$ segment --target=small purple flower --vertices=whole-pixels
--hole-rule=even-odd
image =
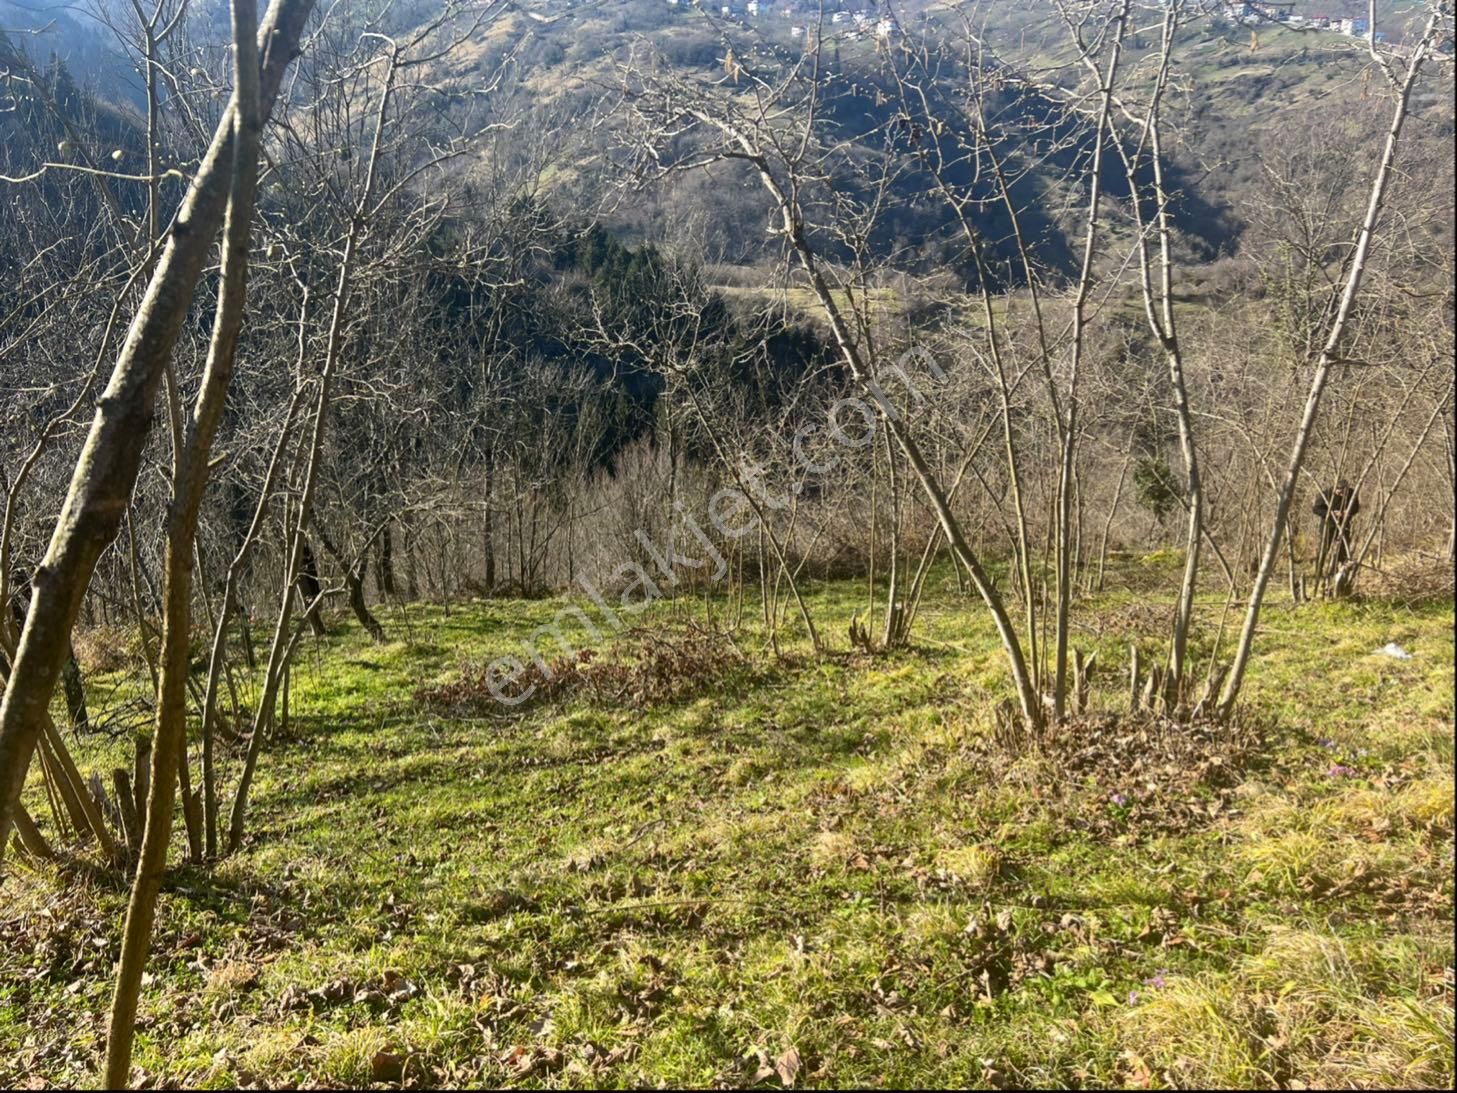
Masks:
[[[1110,795],[1110,800],[1115,806],[1122,807],[1126,807],[1128,799],[1126,795],[1120,792],[1116,792]]]
[[[1139,999],[1139,991],[1130,991],[1128,998],[1128,1003],[1130,1006],[1138,1004]]]
[[[1163,989],[1166,985],[1166,981],[1164,977],[1167,969],[1161,969],[1153,977],[1146,978],[1142,981],[1144,985],[1156,989]]]
[[[1352,767],[1342,764],[1334,764],[1329,769],[1328,776],[1332,778],[1348,778],[1354,776],[1356,772]]]

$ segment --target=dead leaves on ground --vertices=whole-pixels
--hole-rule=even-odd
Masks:
[[[395,970],[388,970],[380,975],[357,984],[346,978],[336,978],[310,990],[296,984],[285,989],[278,999],[277,1005],[280,1012],[285,1013],[304,1010],[321,1011],[347,1004],[364,1005],[377,1012],[395,1013],[407,1002],[421,994],[420,987]]]
[[[465,666],[455,680],[415,691],[415,702],[446,715],[465,716],[502,713],[545,702],[581,698],[600,705],[637,709],[671,701],[682,701],[721,687],[729,673],[746,671],[750,666],[728,636],[690,623],[679,627],[631,630],[603,648],[575,650],[548,663],[538,655],[508,677],[492,670],[496,660]]]
[[[770,1085],[788,1089],[794,1087],[804,1064],[801,1054],[795,1046],[791,1045],[776,1056],[771,1056],[767,1050],[761,1047],[752,1048],[733,1062],[732,1066],[716,1075],[712,1083],[713,1088],[722,1089]]]
[[[1076,823],[1079,833],[1093,833],[1115,842],[1127,843],[1151,836],[1188,833],[1235,812],[1235,792],[1248,770],[1265,756],[1269,730],[1255,721],[1177,723],[1151,714],[1121,715],[1104,713],[1074,718],[1037,734],[1022,734],[1013,739],[988,736],[974,739],[964,749],[988,779],[1018,784],[1030,799]]]

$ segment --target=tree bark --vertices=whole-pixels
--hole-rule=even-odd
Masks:
[[[71,648],[62,669],[62,681],[69,714],[73,728],[79,731],[85,731],[89,726],[89,720],[84,682],[81,670],[73,649]]]
[[[233,369],[246,298],[247,261],[256,193],[258,152],[265,98],[260,88],[259,53],[266,50],[264,68],[280,76],[292,54],[311,0],[278,0],[271,16],[299,15],[294,34],[275,41],[273,20],[258,40],[256,0],[232,0],[236,82],[234,97],[219,127],[232,130],[220,289],[209,350],[196,405],[177,459],[168,514],[164,580],[163,630],[155,739],[141,850],[128,907],[108,1033],[105,1074],[108,1088],[118,1088],[128,1082],[138,995],[146,961],[171,831],[179,764],[185,761],[186,710],[195,536],[202,496],[210,471],[210,454]]]
[[[383,644],[387,639],[383,627],[369,609],[365,598],[364,585],[368,553],[372,543],[367,543],[356,559],[349,561],[322,529],[318,528],[319,538],[326,550],[344,570],[347,591],[350,608],[356,619],[374,642]]]
[[[204,266],[209,257],[228,202],[236,139],[231,106],[221,122],[190,186],[98,406],[46,554],[34,577],[34,594],[0,710],[0,857],[55,685],[67,653],[71,631],[99,555],[114,538],[137,478],[143,448],[151,427],[158,384],[171,356]],[[258,41],[264,55],[259,81],[260,103],[271,106],[313,6],[313,0],[275,0]]]
[[[321,615],[321,595],[323,588],[319,575],[316,558],[307,539],[301,537],[302,546],[301,551],[302,557],[301,570],[297,583],[302,602],[311,631],[317,636],[323,636],[328,632]]]
[[[378,593],[384,597],[393,597],[396,593],[393,565],[393,547],[391,522],[386,521],[381,533],[376,570],[376,584]]]

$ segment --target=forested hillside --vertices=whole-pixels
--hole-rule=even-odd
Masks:
[[[0,0],[0,887],[0,1077],[24,1085],[818,1085],[1448,1087],[1452,1084],[1454,383],[1453,14],[1448,1],[980,0],[407,0],[323,5],[310,0]]]

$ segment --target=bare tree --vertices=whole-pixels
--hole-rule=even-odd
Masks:
[[[964,565],[992,615],[1008,659],[1023,720],[1036,727],[1044,723],[1044,713],[1016,629],[998,591],[970,543],[938,477],[904,416],[889,408],[880,376],[870,368],[864,349],[827,278],[804,211],[805,196],[825,165],[814,135],[819,88],[814,56],[769,79],[755,75],[755,97],[747,105],[639,64],[628,71],[625,95],[627,107],[636,113],[630,126],[645,162],[681,167],[734,159],[750,166],[768,194],[777,228],[796,259],[827,322],[836,347],[853,381],[875,406],[875,412],[896,441],[958,560]],[[709,146],[689,153],[683,162],[675,165],[665,153],[689,131],[708,135]]]
[[[223,236],[221,286],[201,388],[182,443],[175,457],[173,495],[169,506],[164,581],[164,608],[156,725],[146,820],[123,936],[107,1041],[106,1082],[113,1089],[128,1083],[137,1004],[170,837],[179,767],[184,763],[196,531],[202,495],[210,473],[211,451],[232,374],[247,290],[247,266],[257,188],[259,142],[263,123],[259,65],[260,51],[273,47],[269,37],[258,43],[256,0],[232,0],[235,88],[227,120],[233,131],[232,163]]]
[[[1345,264],[1341,298],[1317,356],[1300,423],[1291,448],[1270,532],[1259,565],[1232,665],[1219,697],[1219,708],[1226,717],[1233,711],[1244,681],[1266,588],[1278,559],[1296,487],[1326,387],[1333,370],[1343,364],[1345,340],[1392,179],[1413,92],[1424,67],[1442,41],[1451,39],[1452,13],[1446,3],[1431,2],[1425,23],[1401,66],[1396,59],[1377,53],[1373,25],[1371,48],[1374,60],[1380,65],[1394,91],[1390,123],[1370,187],[1368,203],[1356,237],[1356,243]]]
[[[46,555],[33,578],[34,594],[0,709],[0,832],[8,831],[36,742],[48,715],[47,706],[69,647],[70,632],[99,553],[114,537],[137,474],[143,445],[151,424],[155,391],[175,344],[203,266],[224,217],[232,181],[236,135],[231,107],[189,187],[101,400]],[[258,99],[261,112],[271,108],[312,6],[311,0],[274,0],[260,33],[261,66]]]

